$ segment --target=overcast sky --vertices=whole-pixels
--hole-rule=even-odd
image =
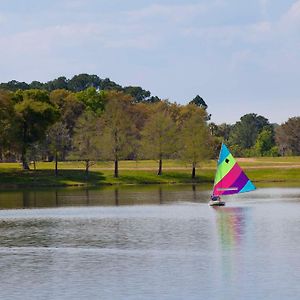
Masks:
[[[244,114],[252,112],[265,116],[272,122],[283,123],[291,116],[300,116],[300,1],[286,0],[163,0],[157,1],[139,0],[0,0],[0,83],[14,80],[30,82],[34,80],[45,82],[61,76],[71,77],[76,74],[83,73],[95,74],[102,78],[109,78],[124,86],[136,85],[151,91],[152,94],[177,103],[185,104],[199,94],[206,102],[213,121],[219,124],[223,122],[234,123]]]

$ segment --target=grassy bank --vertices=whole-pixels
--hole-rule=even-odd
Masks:
[[[196,178],[192,180],[190,166],[181,161],[171,160],[164,161],[163,168],[163,176],[156,176],[157,161],[120,161],[120,178],[113,178],[113,164],[110,162],[100,162],[91,167],[91,171],[88,180],[85,179],[84,166],[82,162],[63,162],[59,163],[59,174],[56,178],[54,175],[54,163],[41,162],[37,163],[37,170],[23,171],[18,163],[0,163],[0,188],[31,187],[56,186],[75,186],[88,185],[92,186],[99,185],[122,184],[171,184],[176,183],[180,184],[189,183],[212,183],[214,178],[216,162],[212,161],[205,162],[197,169]],[[300,186],[300,158],[296,157],[290,157],[286,158],[260,158],[238,159],[239,163],[243,168],[251,180],[253,180],[258,186],[263,184],[280,182],[295,186]]]

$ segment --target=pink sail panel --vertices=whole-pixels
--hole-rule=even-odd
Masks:
[[[213,195],[217,195],[216,196],[224,194],[227,188],[235,188],[233,185],[234,181],[235,182],[242,172],[242,170],[238,164],[236,163],[235,163],[232,169],[214,186]]]

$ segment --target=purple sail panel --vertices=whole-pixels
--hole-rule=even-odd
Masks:
[[[225,191],[221,194],[226,195],[235,194],[240,192],[249,180],[247,176],[246,176],[244,172],[241,172],[241,173],[234,183],[233,182],[232,187],[236,187],[236,190],[231,190]]]

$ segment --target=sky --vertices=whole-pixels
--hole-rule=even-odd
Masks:
[[[108,78],[124,86],[140,86],[161,98],[181,104],[186,104],[197,95],[201,96],[208,105],[208,112],[212,114],[212,121],[218,124],[225,122],[233,124],[246,113],[256,113],[265,117],[272,123],[280,124],[295,116],[299,116],[300,104],[300,0],[162,0],[158,1],[138,0],[0,0],[0,82],[15,80],[29,82],[35,80],[46,82],[63,75],[69,78],[81,73],[95,74],[102,78]]]

